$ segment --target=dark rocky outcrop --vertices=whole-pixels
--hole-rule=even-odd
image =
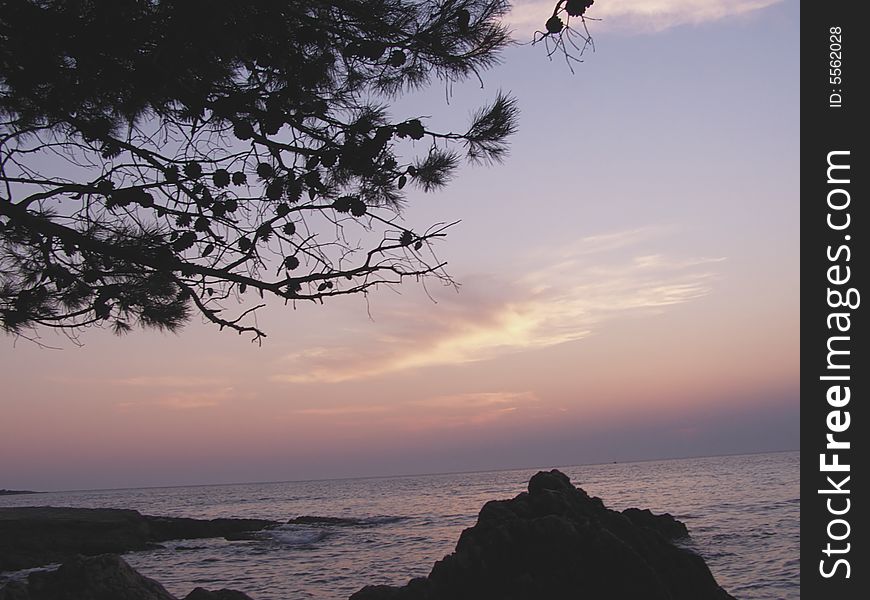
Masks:
[[[354,525],[357,525],[361,523],[360,519],[323,516],[304,515],[290,519],[287,524],[314,525],[350,526]]]
[[[689,533],[685,524],[678,520],[668,513],[657,515],[653,513],[648,509],[629,508],[622,511],[622,514],[628,518],[634,525],[651,529],[657,531],[668,539],[675,540],[689,537]]]
[[[573,486],[567,476],[555,470],[536,474],[529,482],[528,490],[511,500],[487,502],[481,510],[476,525],[462,532],[454,552],[435,564],[429,576],[413,580],[403,587],[367,586],[352,596],[351,600],[532,600],[544,598],[555,600],[607,599],[612,600],[734,600],[716,582],[702,558],[690,551],[677,546],[670,540],[688,535],[685,526],[669,515],[655,515],[647,511],[630,509],[621,513],[606,508],[602,501]]]
[[[361,518],[303,515],[288,520],[287,524],[292,525],[320,526],[331,527],[371,527],[385,524],[398,522],[403,520],[407,517],[393,516],[376,516]]]
[[[277,522],[253,519],[222,519],[204,520],[147,516],[133,510],[38,507],[18,507],[14,508],[0,508],[0,571],[16,570],[69,560],[76,555],[94,555],[148,549],[166,540],[237,536],[244,533],[276,526]]]
[[[9,584],[0,590],[0,600],[176,600],[161,584],[139,574],[117,555],[108,554],[91,557],[77,557],[65,563],[55,571],[42,571],[31,573],[26,584],[17,582]]]
[[[222,589],[215,591],[211,591],[201,587],[197,587],[184,598],[184,600],[253,600],[244,593],[231,589]]]
[[[0,600],[178,600],[160,584],[138,573],[117,555],[106,554],[88,557],[79,556],[65,563],[55,571],[31,572],[26,583],[13,582],[0,589]],[[237,591],[225,589],[213,591],[197,587],[184,600],[252,600],[249,596]]]
[[[174,539],[194,539],[220,537],[242,539],[244,534],[277,526],[278,522],[268,520],[256,519],[219,518],[208,520],[203,520],[188,518],[176,518],[144,516],[154,541],[164,541]]]

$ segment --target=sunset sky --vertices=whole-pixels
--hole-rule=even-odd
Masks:
[[[391,108],[395,117],[430,115],[437,129],[461,129],[471,111],[504,89],[517,95],[522,113],[509,160],[502,166],[464,168],[452,184],[438,194],[411,193],[404,217],[408,225],[461,220],[437,249],[461,288],[405,286],[319,305],[277,306],[258,312],[258,324],[270,335],[260,348],[243,337],[192,321],[180,335],[137,331],[121,339],[106,331],[88,330],[78,348],[54,333],[43,333],[43,342],[64,348],[50,351],[8,336],[0,338],[0,488],[63,489],[281,480],[564,465],[655,458],[797,449],[799,412],[799,2],[788,0],[598,0],[590,12],[597,50],[571,73],[563,60],[548,61],[544,47],[517,46],[506,52],[504,64],[477,81],[455,86],[448,106],[443,85],[402,99]],[[527,41],[552,10],[553,0],[518,2],[510,18],[517,41]]]

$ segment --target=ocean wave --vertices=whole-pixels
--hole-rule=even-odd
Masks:
[[[46,571],[53,571],[59,568],[62,565],[59,563],[51,563],[43,566],[11,571],[0,571],[0,588],[12,581],[18,581],[23,582],[27,580],[28,576],[32,573]]]
[[[160,548],[163,550],[172,551],[179,551],[202,550],[215,545],[214,540],[169,540],[160,544]]]
[[[311,546],[327,538],[331,533],[327,530],[322,528],[314,529],[286,528],[286,526],[282,526],[269,531],[270,537],[274,540],[284,545],[295,547],[306,546]]]

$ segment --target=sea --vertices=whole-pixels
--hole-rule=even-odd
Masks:
[[[452,551],[462,530],[475,524],[480,507],[489,500],[510,498],[523,491],[537,468],[499,471],[375,478],[65,492],[0,497],[0,506],[57,506],[131,508],[150,515],[205,518],[226,517],[263,518],[284,521],[301,515],[333,517],[342,521],[304,525],[283,525],[254,540],[233,541],[221,539],[173,541],[159,549],[125,554],[125,559],[141,573],[162,583],[172,593],[182,598],[196,586],[239,589],[257,600],[345,599],[366,584],[403,584],[414,577],[427,575],[434,562]],[[717,581],[738,600],[795,600],[799,598],[799,452],[777,453],[559,467],[574,483],[616,510],[635,507],[670,513],[687,524],[692,538],[684,544],[704,557]],[[0,574],[0,582],[23,576],[25,572]]]

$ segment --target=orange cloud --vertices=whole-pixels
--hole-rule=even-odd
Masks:
[[[246,389],[241,391],[226,378],[220,377],[173,375],[142,375],[103,380],[99,383],[105,388],[114,387],[113,396],[123,396],[124,400],[113,402],[115,407],[124,411],[139,410],[153,411],[154,409],[176,411],[184,411],[213,408],[227,405],[237,400],[252,400],[256,394]]]
[[[219,406],[227,401],[232,400],[235,391],[232,385],[228,387],[199,392],[192,392],[172,393],[159,397],[156,402],[159,406],[173,410],[185,410],[211,408]]]
[[[76,377],[56,377],[50,378],[54,381],[67,384],[98,384],[102,386],[119,386],[139,388],[197,388],[227,385],[230,381],[226,378],[220,377],[190,376],[186,375],[142,375],[118,378]]]
[[[386,406],[376,405],[370,406],[340,406],[324,408],[306,408],[293,411],[297,415],[327,416],[331,417],[335,416],[375,414],[385,413],[390,409]]]
[[[164,376],[138,376],[125,378],[104,380],[104,383],[128,386],[142,387],[194,388],[219,385],[228,382],[223,378],[191,376],[178,376],[166,375]]]
[[[390,406],[382,405],[362,405],[354,404],[338,406],[296,409],[291,412],[296,416],[327,417],[334,427],[337,418],[348,417],[357,429],[367,423],[407,431],[418,431],[442,428],[452,428],[486,424],[512,415],[520,411],[541,409],[540,399],[533,392],[494,391],[451,394],[398,403]]]
[[[538,349],[580,340],[613,319],[635,314],[652,314],[710,293],[715,275],[710,266],[724,259],[672,259],[630,247],[662,235],[664,230],[647,229],[586,238],[562,250],[546,254],[551,262],[542,266],[540,256],[533,255],[529,265],[517,265],[518,272],[528,272],[509,282],[492,277],[469,279],[461,293],[436,295],[438,304],[424,311],[413,301],[398,304],[378,325],[377,333],[359,329],[341,344],[311,348],[285,356],[286,371],[273,375],[271,380],[295,383],[340,382],[430,366],[457,365],[492,359],[505,354]]]
[[[500,410],[505,408],[516,409],[517,404],[526,404],[537,400],[536,396],[529,392],[480,392],[476,393],[468,393],[439,396],[417,401],[410,404],[423,407],[452,409],[457,408],[471,408],[475,409],[486,408],[495,408]]]

